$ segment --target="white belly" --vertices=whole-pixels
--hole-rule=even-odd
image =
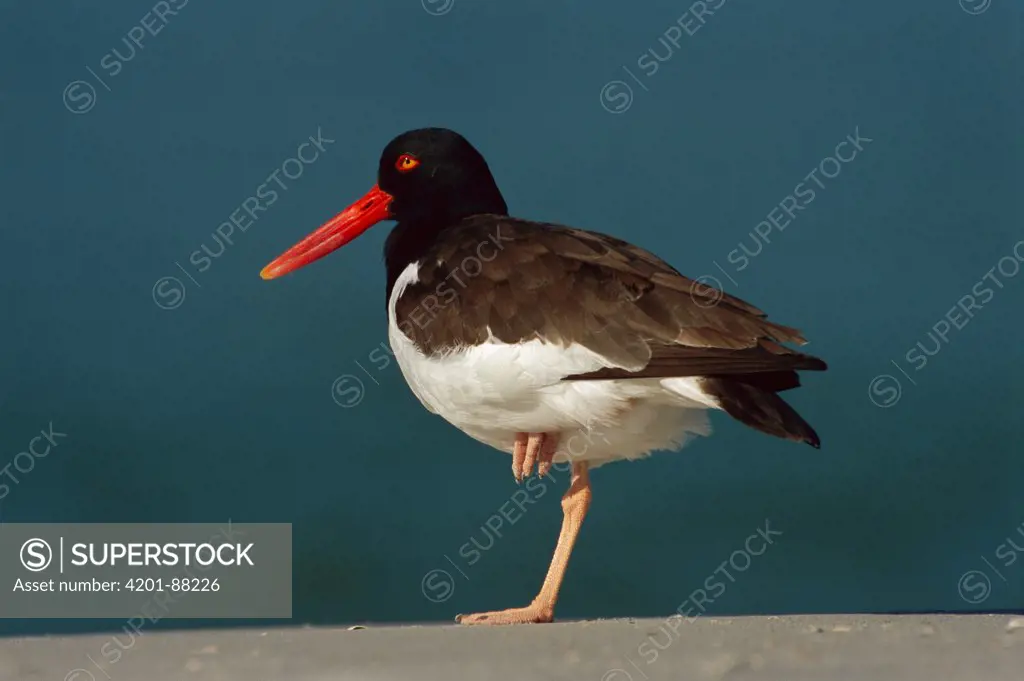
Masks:
[[[587,373],[610,365],[600,356],[579,345],[562,347],[535,340],[515,345],[494,341],[458,350],[442,357],[426,357],[395,324],[395,302],[409,284],[418,280],[418,266],[412,263],[397,280],[389,304],[389,340],[398,363],[412,391],[426,407],[471,436],[502,451],[511,452],[516,432],[558,433],[561,444],[559,450],[594,466],[618,459],[637,458],[658,449],[678,449],[692,434],[707,435],[710,431],[705,409],[718,407],[717,403],[701,391],[695,379],[685,378],[583,381],[563,381],[564,376]]]

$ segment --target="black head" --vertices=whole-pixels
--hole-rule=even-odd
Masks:
[[[385,147],[379,163],[378,186],[393,198],[390,208],[391,216],[400,222],[447,224],[467,216],[482,213],[507,214],[507,206],[482,155],[464,137],[453,131],[442,128],[424,128],[406,132],[396,137]]]
[[[381,157],[378,173],[378,184],[365,195],[273,261],[260,273],[263,278],[272,279],[297,269],[326,255],[354,239],[373,225],[383,220],[397,220],[400,226],[393,232],[407,235],[404,246],[398,250],[404,258],[426,244],[445,227],[471,215],[486,213],[507,215],[507,207],[484,159],[470,143],[457,133],[443,128],[426,128],[402,133],[387,145]]]

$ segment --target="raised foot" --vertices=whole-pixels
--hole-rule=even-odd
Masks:
[[[457,623],[465,625],[509,625],[533,623],[549,623],[553,621],[553,611],[534,605],[521,608],[517,608],[465,615],[457,615],[455,619]]]
[[[519,432],[514,442],[512,468],[514,477],[517,483],[521,483],[525,478],[530,476],[536,466],[538,476],[545,476],[551,469],[558,444],[558,434]]]

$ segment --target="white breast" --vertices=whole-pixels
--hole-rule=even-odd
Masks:
[[[410,284],[418,282],[418,264],[410,264],[397,279],[388,305],[389,339],[398,363],[412,391],[425,406],[471,436],[498,449],[510,452],[517,432],[558,433],[563,443],[576,442],[572,455],[596,465],[620,458],[635,458],[654,450],[680,447],[690,434],[707,434],[709,430],[704,409],[719,406],[701,390],[696,380],[687,378],[584,381],[563,381],[564,377],[612,366],[603,357],[580,345],[564,347],[537,340],[513,344],[491,340],[480,345],[463,347],[442,356],[426,357],[399,328],[396,322],[396,302]]]

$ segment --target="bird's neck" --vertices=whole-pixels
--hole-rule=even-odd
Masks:
[[[446,227],[456,223],[458,221],[438,220],[401,220],[391,231],[385,243],[384,252],[387,280],[385,304],[390,300],[393,288],[398,278],[410,264],[420,262],[431,247],[435,244]]]
[[[434,243],[442,227],[438,224],[432,223],[420,223],[408,220],[404,220],[395,224],[384,243],[384,265],[387,270],[387,289],[384,300],[386,304],[391,298],[391,291],[402,272],[411,264],[422,260],[424,254]]]
[[[479,209],[461,211],[457,214],[438,216],[402,218],[391,231],[385,243],[384,254],[387,276],[385,304],[390,301],[392,290],[398,278],[410,264],[422,261],[427,253],[442,236],[444,231],[458,224],[463,220],[477,214],[492,214],[507,215],[507,207],[498,193],[498,200],[480,204]]]

